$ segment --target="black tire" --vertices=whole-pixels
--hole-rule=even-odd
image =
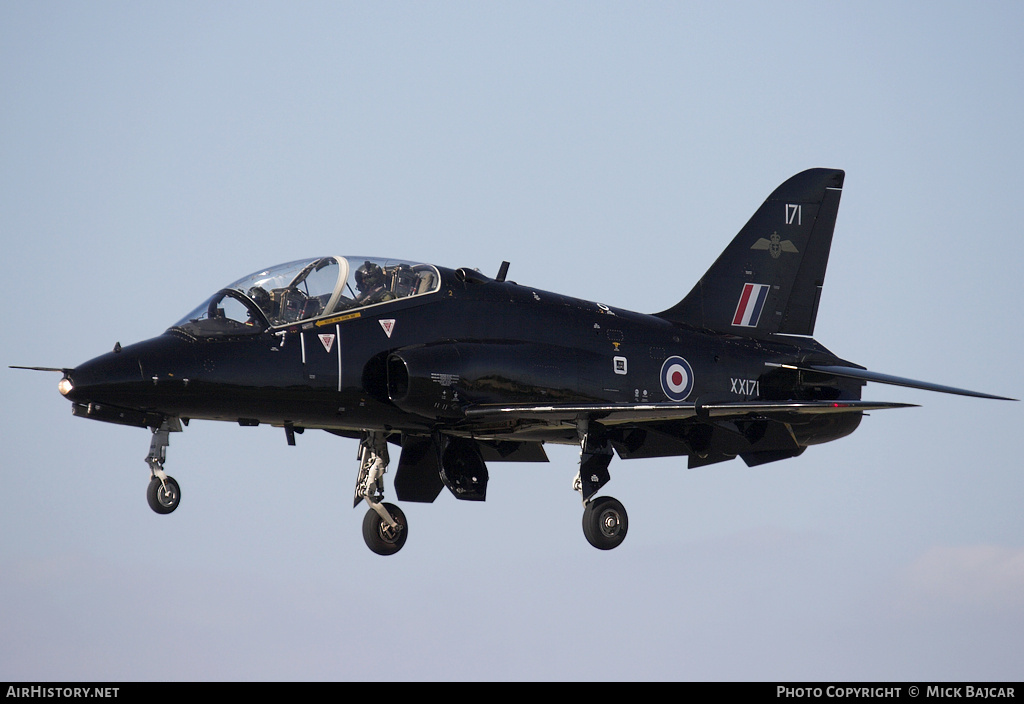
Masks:
[[[147,500],[153,511],[159,514],[169,514],[177,508],[180,502],[181,494],[179,485],[172,477],[166,476],[166,488],[159,478],[153,477],[150,482],[147,491]]]
[[[397,553],[405,543],[408,535],[408,525],[404,513],[395,505],[388,503],[383,503],[383,505],[398,524],[399,528],[396,530],[391,528],[371,507],[364,517],[362,528],[364,540],[371,551],[379,555],[391,555]]]
[[[622,504],[617,500],[611,497],[600,497],[586,504],[583,516],[583,531],[589,543],[600,550],[610,550],[621,544],[625,537],[628,529],[628,516]]]

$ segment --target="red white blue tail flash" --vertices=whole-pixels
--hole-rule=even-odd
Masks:
[[[770,285],[746,283],[744,287],[732,322],[732,326],[756,327],[765,303]]]

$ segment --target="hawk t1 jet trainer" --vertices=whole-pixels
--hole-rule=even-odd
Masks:
[[[686,455],[691,469],[740,457],[750,467],[797,456],[808,447],[853,433],[866,411],[910,405],[861,400],[861,389],[868,381],[985,398],[1001,397],[875,373],[838,357],[812,338],[845,172],[815,168],[793,176],[771,194],[693,289],[674,306],[653,314],[637,313],[506,281],[507,261],[493,279],[474,270],[363,256],[323,256],[263,269],[221,289],[158,337],[122,347],[64,372],[58,386],[76,416],[151,429],[148,501],[157,514],[174,512],[181,498],[180,486],[164,469],[169,435],[196,419],[283,427],[289,444],[306,429],[319,429],[360,442],[354,503],[367,502],[362,535],[372,551],[384,555],[400,551],[409,533],[405,515],[396,505],[382,501],[390,451],[399,453],[393,491],[399,501],[433,502],[445,487],[459,500],[483,501],[493,462],[547,462],[544,443],[578,444],[581,456],[574,486],[583,499],[583,533],[594,547],[611,550],[622,542],[628,529],[627,512],[615,498],[596,495],[608,481],[613,453],[624,459]]]

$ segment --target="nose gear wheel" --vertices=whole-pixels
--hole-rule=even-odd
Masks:
[[[159,514],[167,514],[172,512],[178,507],[181,495],[179,485],[173,477],[164,475],[163,479],[155,476],[151,479],[147,491],[147,499],[152,510]]]

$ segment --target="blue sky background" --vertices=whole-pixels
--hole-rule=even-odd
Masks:
[[[1024,7],[1019,3],[368,3],[0,3],[0,221],[7,306],[0,341],[0,680],[373,679],[1021,680],[1024,642],[1024,489],[1018,448],[1023,406],[870,384],[864,398],[919,403],[922,408],[873,413],[854,435],[785,462],[749,469],[738,460],[689,472],[683,459],[614,461],[607,490],[630,510],[629,538],[615,552],[594,551],[581,534],[574,448],[551,447],[549,465],[495,465],[486,504],[459,502],[446,493],[433,505],[405,505],[411,533],[403,552],[386,560],[368,552],[359,533],[363,509],[351,510],[357,443],[310,431],[289,448],[281,430],[197,422],[171,438],[167,468],[182,484],[183,504],[172,516],[156,516],[146,505],[148,432],[74,418],[56,390],[57,375],[9,370],[7,364],[74,366],[113,347],[157,335],[221,286],[263,266],[323,254],[372,254],[495,271],[505,258],[518,282],[644,312],[666,309],[686,293],[775,186],[805,167],[844,168],[847,175],[815,337],[835,352],[875,370],[1021,398],[1020,195]]]

